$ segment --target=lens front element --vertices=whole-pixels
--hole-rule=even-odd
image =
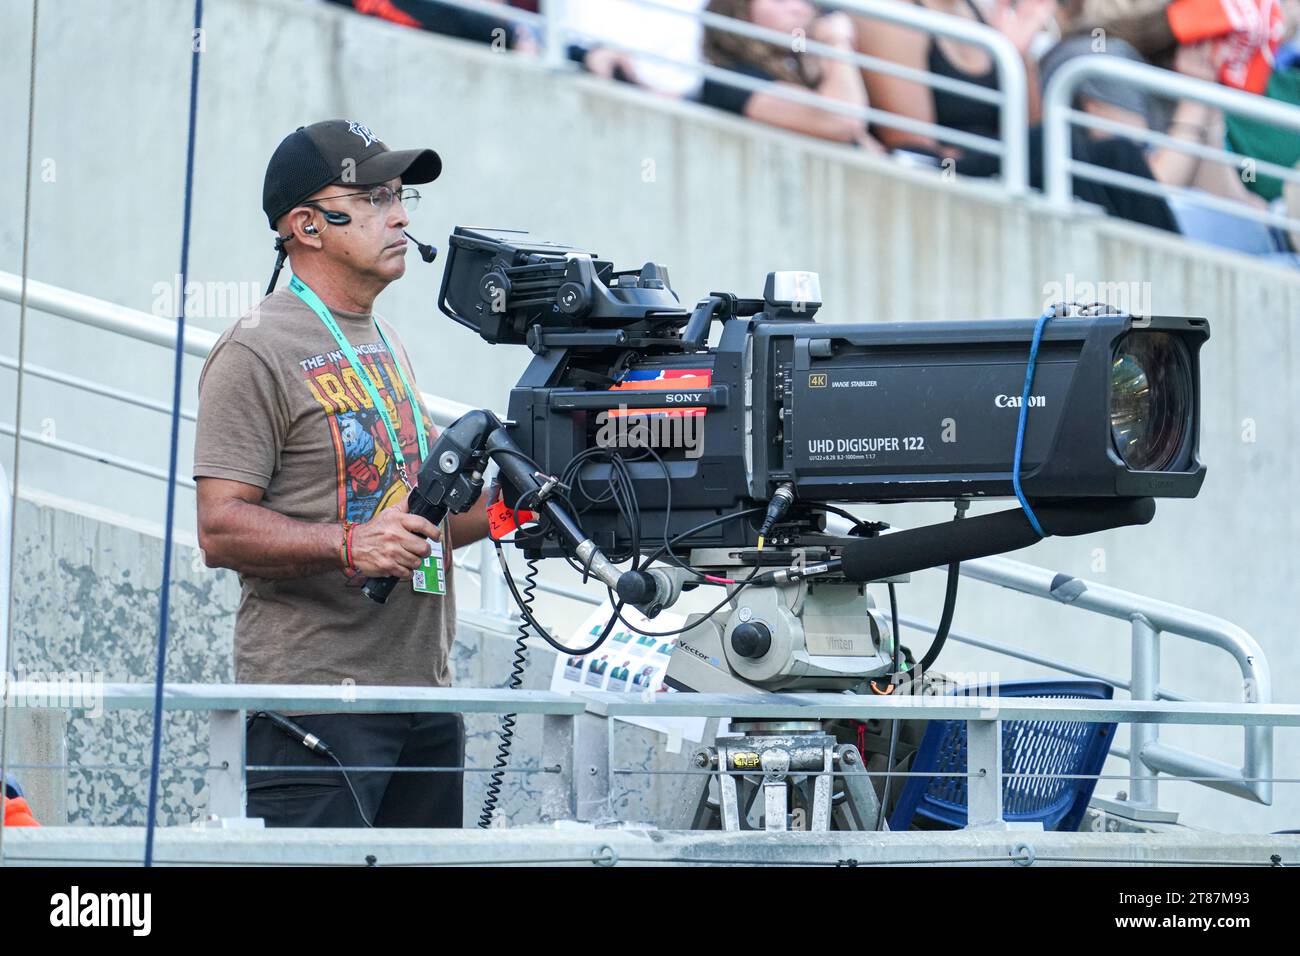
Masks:
[[[1136,471],[1163,471],[1173,465],[1183,449],[1192,423],[1194,404],[1190,359],[1182,341],[1169,333],[1135,331],[1128,334],[1119,344],[1113,360],[1111,376],[1110,415],[1112,434],[1117,452],[1128,467]]]

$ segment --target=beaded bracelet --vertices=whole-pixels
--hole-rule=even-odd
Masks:
[[[353,522],[344,520],[343,525],[343,534],[340,546],[340,555],[344,568],[348,570],[356,570],[352,557],[352,533],[354,526]]]

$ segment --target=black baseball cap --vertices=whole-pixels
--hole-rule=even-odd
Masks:
[[[268,162],[264,181],[263,208],[272,229],[279,218],[314,193],[334,182],[370,186],[399,177],[404,184],[430,183],[440,175],[442,165],[439,155],[432,149],[392,150],[376,136],[370,128],[355,121],[328,120],[301,127],[283,139]]]

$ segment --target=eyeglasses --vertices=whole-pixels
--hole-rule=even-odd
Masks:
[[[376,208],[387,210],[394,201],[399,201],[408,212],[418,208],[420,197],[419,191],[411,187],[403,187],[395,191],[386,185],[374,186],[371,190],[324,197],[316,202],[356,196],[367,196],[371,205]]]

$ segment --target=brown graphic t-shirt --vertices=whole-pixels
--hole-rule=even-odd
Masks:
[[[237,480],[265,489],[260,505],[299,521],[340,524],[345,520],[363,522],[406,496],[386,429],[358,375],[368,372],[387,406],[412,482],[421,464],[413,410],[394,363],[400,361],[413,388],[419,390],[407,356],[392,327],[373,316],[330,310],[366,370],[354,370],[319,317],[291,291],[282,287],[221,335],[200,374],[194,476]],[[448,659],[456,625],[450,540],[443,525],[446,596],[414,592],[409,581],[400,582],[384,606],[371,601],[361,590],[363,579],[338,569],[298,579],[265,579],[243,574],[235,631],[235,677],[238,682],[449,686],[452,680]],[[375,327],[378,321],[398,356],[391,355]],[[421,406],[430,446],[437,434]]]

